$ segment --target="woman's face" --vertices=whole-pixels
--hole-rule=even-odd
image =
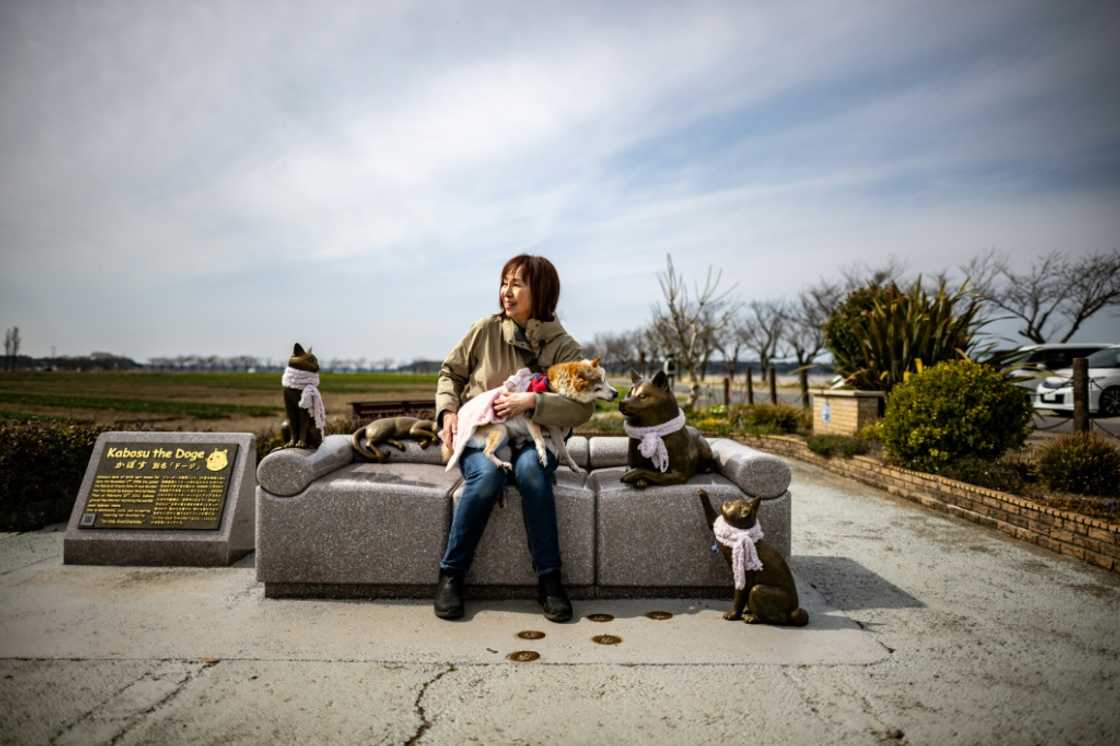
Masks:
[[[518,269],[510,272],[502,280],[500,291],[500,297],[503,309],[508,316],[523,326],[530,316],[532,308],[532,301],[530,289],[522,274],[522,269]]]

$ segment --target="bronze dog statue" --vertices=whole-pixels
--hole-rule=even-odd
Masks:
[[[405,451],[404,439],[416,440],[423,449],[439,441],[436,425],[432,420],[403,416],[376,419],[354,433],[352,437],[352,446],[355,451],[367,460],[375,462],[383,462],[388,460],[388,456],[377,447],[383,443],[402,451]]]
[[[316,449],[322,443],[323,433],[316,425],[313,420],[311,411],[300,406],[300,402],[304,389],[285,385],[283,388],[285,411],[287,418],[281,425],[281,434],[284,440],[282,445],[273,450],[292,447],[308,449]],[[306,352],[297,341],[288,362],[288,368],[317,375],[319,369],[319,362],[309,347]]]
[[[625,418],[625,430],[630,437],[627,463],[629,467],[620,480],[642,490],[650,484],[669,485],[684,483],[696,473],[711,470],[713,463],[711,449],[705,438],[694,428],[685,426],[683,414],[670,388],[665,373],[659,372],[648,381],[634,372],[630,373],[634,384],[629,393],[619,404],[619,409]]]
[[[794,578],[780,552],[760,537],[752,542],[760,569],[752,569],[749,558],[745,563],[743,588],[737,581],[731,609],[723,615],[723,619],[777,625],[804,626],[809,622],[808,613],[800,607]],[[735,572],[733,547],[724,542],[731,536],[741,536],[756,526],[761,498],[728,500],[722,503],[719,515],[712,507],[704,490],[697,490],[708,524],[716,535],[719,548],[730,568]],[[719,524],[722,517],[723,531]],[[759,529],[755,535],[762,535]]]

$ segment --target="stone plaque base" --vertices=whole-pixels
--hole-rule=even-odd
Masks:
[[[174,566],[228,566],[254,549],[255,510],[254,501],[256,459],[254,435],[244,433],[127,432],[109,432],[99,435],[69,521],[63,547],[63,564]],[[138,444],[149,444],[165,447],[162,452],[196,451],[200,444],[229,444],[238,446],[228,451],[233,457],[232,464],[227,465],[211,460],[211,467],[230,468],[220,521],[215,528],[187,528],[185,523],[169,528],[93,528],[87,508],[101,467],[102,479],[106,470],[104,461],[116,452],[108,449],[126,448],[122,453],[131,454],[139,450]]]

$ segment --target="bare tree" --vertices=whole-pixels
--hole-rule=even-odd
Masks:
[[[741,354],[749,349],[750,327],[743,315],[741,306],[737,306],[734,313],[729,314],[725,323],[716,337],[716,348],[724,359],[726,377],[733,382],[739,363]]]
[[[16,358],[18,357],[21,340],[18,326],[6,330],[5,337],[5,353],[6,367],[10,369],[14,370],[16,366]]]
[[[768,372],[774,359],[780,355],[779,348],[783,340],[783,332],[785,321],[781,302],[773,300],[763,301],[754,300],[749,303],[746,317],[747,332],[745,345],[747,349],[755,353],[758,357],[764,378]]]
[[[617,333],[608,332],[596,334],[590,345],[586,345],[584,349],[584,355],[599,357],[603,367],[611,372],[625,371],[628,367],[632,367],[636,356],[634,335],[630,332]]]
[[[1107,253],[1097,253],[1077,258],[1068,257],[1056,250],[1036,260],[1028,271],[1020,273],[1012,269],[1006,255],[993,251],[974,259],[960,269],[970,279],[973,295],[979,298],[995,315],[990,321],[1014,319],[1024,325],[1016,333],[1038,344],[1052,341],[1067,342],[1088,319],[1106,307],[1120,306],[1120,249]]]
[[[728,297],[733,288],[723,291],[719,290],[723,271],[714,271],[710,265],[703,286],[697,285],[691,294],[682,275],[676,272],[672,262],[671,255],[667,255],[667,270],[658,275],[664,306],[660,304],[653,309],[652,332],[664,351],[675,354],[679,367],[688,374],[691,380],[691,405],[698,399],[702,367],[713,348],[714,332],[712,325],[717,324],[728,304]]]
[[[799,378],[803,407],[809,407],[807,371],[824,350],[824,325],[841,295],[837,286],[823,281],[802,291],[796,300],[783,305],[782,312],[784,322],[782,331],[785,344],[796,360],[799,371]]]

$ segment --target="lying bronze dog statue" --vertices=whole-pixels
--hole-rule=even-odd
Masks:
[[[352,446],[355,451],[367,460],[375,462],[386,462],[389,456],[377,447],[381,444],[386,444],[404,452],[406,447],[402,441],[408,439],[417,441],[423,449],[439,441],[438,433],[434,421],[404,416],[376,419],[354,433],[352,437]]]

